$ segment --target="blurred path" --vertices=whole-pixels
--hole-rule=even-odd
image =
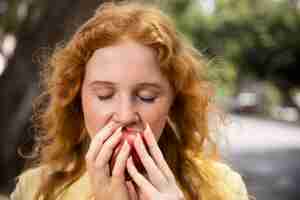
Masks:
[[[300,127],[287,123],[275,121],[254,118],[250,117],[234,115],[230,115],[230,122],[224,130],[228,136],[228,145],[229,151],[241,153],[244,152],[256,152],[286,149],[295,148],[300,149]]]
[[[246,183],[249,193],[255,196],[257,200],[300,200],[300,127],[281,122],[265,120],[242,116],[232,115],[231,118],[231,123],[223,130],[228,135],[227,140],[227,145],[224,141],[222,145],[225,158],[231,163],[232,163],[234,168],[240,172]]]

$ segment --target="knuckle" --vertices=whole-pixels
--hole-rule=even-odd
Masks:
[[[102,169],[103,164],[101,163],[103,162],[98,162],[100,161],[94,163],[94,168],[97,170]]]
[[[153,169],[156,164],[155,163],[150,157],[146,156],[142,156],[140,159],[143,161],[141,162],[148,163],[149,163],[149,169],[151,166],[151,169],[152,167]]]
[[[93,140],[96,140],[98,142],[96,143],[103,144],[104,140],[104,134],[100,132],[98,133],[97,134],[94,138]]]
[[[148,147],[150,149],[156,150],[154,149],[156,148],[155,144],[151,143],[153,144],[149,144]]]
[[[176,183],[176,180],[174,176],[172,175],[174,174],[167,173],[166,176],[167,180],[168,180],[173,183]]]
[[[113,143],[109,143],[111,142],[107,143],[105,147],[107,149],[107,153],[108,151],[109,153],[113,151],[114,147]]]
[[[104,143],[104,138],[103,137],[99,137],[98,141],[99,145],[103,145]]]

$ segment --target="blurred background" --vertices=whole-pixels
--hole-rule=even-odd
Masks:
[[[300,52],[300,0],[168,0],[160,1],[151,0],[160,4],[165,11],[172,16],[178,27],[208,59],[208,75],[216,87],[216,100],[228,114],[226,126],[217,131],[227,136],[218,141],[221,147],[224,160],[240,173],[245,181],[250,195],[263,200],[300,200],[300,177],[299,173],[300,167],[300,80],[299,76]],[[0,200],[12,191],[14,184],[14,178],[20,171],[24,165],[24,160],[18,155],[17,148],[22,144],[29,152],[32,146],[32,139],[33,131],[30,120],[32,113],[32,101],[39,93],[39,75],[41,56],[50,51],[59,42],[68,39],[80,24],[93,14],[93,10],[104,1],[98,0],[0,0],[0,106],[1,116],[0,131],[1,135],[0,146]]]

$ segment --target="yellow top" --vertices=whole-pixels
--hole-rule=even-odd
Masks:
[[[240,175],[227,165],[223,163],[216,162],[216,166],[222,178],[221,177],[216,186],[217,188],[226,189],[227,196],[223,198],[226,200],[249,200],[245,185]],[[40,178],[41,168],[37,168],[28,170],[21,175],[14,191],[9,198],[12,200],[32,200],[37,189],[40,184]],[[91,192],[87,172],[82,177],[75,182],[59,196],[58,200],[72,200],[76,199],[85,200],[91,199],[90,197]]]

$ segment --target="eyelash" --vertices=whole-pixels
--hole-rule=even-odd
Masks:
[[[139,97],[141,100],[147,103],[153,103],[155,101],[156,97],[145,98]],[[100,101],[104,101],[109,99],[113,96],[111,95],[109,96],[98,96],[98,98]]]

